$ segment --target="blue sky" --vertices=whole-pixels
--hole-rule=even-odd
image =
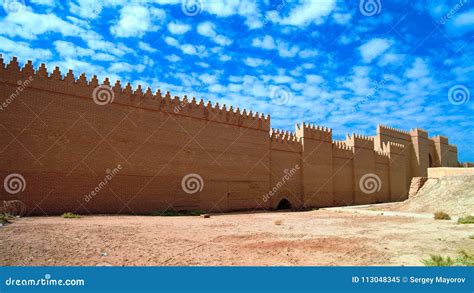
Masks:
[[[461,161],[474,161],[473,134],[474,100],[469,96],[474,90],[474,46],[474,7],[470,1],[397,1],[372,0],[352,1],[315,0],[311,1],[180,1],[174,0],[152,1],[97,1],[83,0],[71,1],[37,0],[33,1],[7,0],[0,11],[0,51],[6,60],[16,55],[22,63],[30,58],[36,66],[44,61],[50,69],[59,65],[63,73],[70,68],[76,73],[97,74],[100,79],[107,77],[138,85],[147,86],[181,96],[185,94],[231,106],[249,109],[271,115],[272,127],[293,130],[295,123],[306,121],[333,128],[335,139],[341,139],[347,133],[375,134],[377,123],[407,129],[419,127],[429,131],[430,135],[443,134],[449,136],[450,142],[458,145]]]

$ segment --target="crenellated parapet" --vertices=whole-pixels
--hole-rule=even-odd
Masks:
[[[416,129],[411,129],[410,132],[411,137],[425,138],[426,140],[428,137],[428,133],[427,131],[420,128],[414,128]]]
[[[434,136],[429,139],[436,143],[444,144],[449,145],[449,141],[447,137],[446,136],[439,135],[435,136]]]
[[[405,151],[406,148],[405,145],[393,142],[383,143],[383,150],[382,150],[384,153],[391,154],[403,155]]]
[[[71,69],[64,76],[57,66],[50,74],[43,63],[35,70],[30,60],[21,69],[15,56],[11,61],[5,65],[3,58],[0,58],[0,75],[2,82],[15,87],[22,81],[28,79],[32,80],[28,87],[44,91],[52,92],[59,95],[93,100],[93,95],[98,92],[105,93],[110,96],[110,103],[164,112],[171,114],[203,119],[247,128],[260,129],[268,132],[270,128],[270,116],[256,112],[237,109],[216,103],[212,105],[209,101],[206,105],[203,100],[197,101],[194,97],[189,100],[186,96],[182,98],[176,96],[172,97],[168,91],[164,96],[160,90],[153,93],[149,87],[144,90],[140,85],[134,89],[129,82],[123,87],[119,80],[112,86],[108,77],[101,84],[95,74],[89,81],[83,72],[77,79]]]
[[[387,164],[389,163],[389,153],[382,151],[377,150],[374,155],[375,161],[376,163]]]
[[[304,122],[301,125],[297,124],[295,125],[296,135],[297,137],[301,138],[305,138],[322,141],[328,142],[332,142],[332,129],[325,127],[312,124],[308,124]]]
[[[374,138],[369,136],[359,135],[361,134],[353,134],[351,135],[347,134],[346,137],[346,144],[352,147],[356,148],[360,148],[374,150]]]
[[[301,140],[295,135],[297,134],[287,131],[275,129],[272,129],[270,133],[270,140],[272,149],[294,152],[302,152],[302,147]]]
[[[349,146],[344,142],[342,141],[334,141],[332,144],[332,151],[333,157],[348,158],[352,158],[354,154],[353,151],[353,147]]]
[[[389,137],[392,138],[403,140],[409,142],[410,142],[411,136],[409,132],[391,127],[384,125],[379,124],[377,127],[377,135],[384,135]]]

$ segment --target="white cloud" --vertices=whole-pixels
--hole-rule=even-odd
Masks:
[[[325,17],[329,15],[336,6],[336,1],[334,0],[317,1],[311,0],[304,0],[299,2],[299,4],[289,12],[289,15],[276,21],[284,25],[305,26],[311,23],[320,24],[324,21]]]
[[[414,79],[418,79],[426,77],[429,75],[429,69],[427,64],[424,60],[420,58],[416,58],[411,67],[405,72],[405,76],[408,78]]]
[[[337,24],[344,25],[348,24],[352,18],[352,14],[348,13],[334,13],[332,16],[334,20]]]
[[[56,32],[61,34],[64,36],[80,36],[85,31],[78,26],[65,21],[53,14],[37,14],[30,11],[23,11],[22,13],[13,15],[13,14],[7,15],[4,19],[0,21],[0,34],[12,37],[15,36],[19,36],[25,39],[36,39],[38,35],[51,32]]]
[[[269,50],[277,48],[274,40],[271,36],[267,35],[261,39],[257,38],[253,39],[252,44],[252,46],[257,47]]]
[[[77,0],[77,5],[74,1],[70,3],[70,12],[78,15],[83,18],[88,19],[94,19],[98,17],[102,11],[105,5],[110,8],[117,4],[112,1],[105,1],[107,2],[92,0]]]
[[[165,57],[168,61],[172,62],[176,62],[182,59],[178,56],[174,54],[173,55],[169,55]]]
[[[145,66],[140,64],[132,64],[134,65],[124,62],[116,62],[118,63],[114,63],[110,66],[109,70],[114,73],[125,72],[142,72],[145,68]]]
[[[160,28],[155,22],[156,20],[161,21],[165,19],[165,13],[162,9],[152,8],[143,6],[133,5],[128,6],[124,6],[120,11],[120,18],[118,22],[109,29],[111,33],[118,37],[140,37],[149,31],[154,31]]]
[[[140,41],[138,44],[140,49],[144,50],[144,51],[152,53],[157,51],[157,50],[153,48],[147,43]]]
[[[253,39],[252,44],[252,46],[261,48],[262,49],[269,50],[276,49],[281,57],[293,57],[298,53],[299,49],[299,47],[295,45],[291,45],[281,40],[274,40],[271,36],[267,35],[262,38],[257,38]]]
[[[165,43],[171,46],[177,47],[178,45],[179,47],[179,42],[174,38],[168,36],[164,38],[165,42]]]
[[[184,34],[190,30],[191,28],[191,26],[186,24],[182,24],[175,22],[170,22],[172,23],[168,23],[167,27],[169,31],[173,34],[177,34],[179,35]]]
[[[31,48],[28,43],[24,42],[13,41],[9,39],[0,36],[0,50],[5,53],[9,53],[10,57],[16,56],[21,60],[46,60],[52,57],[52,54],[50,50],[46,49]]]
[[[263,25],[260,20],[262,18],[256,1],[250,0],[223,0],[219,1],[211,0],[203,1],[203,10],[210,14],[213,14],[220,17],[226,17],[234,15],[239,15],[246,18],[245,24],[251,29],[259,28]]]
[[[222,46],[226,46],[231,44],[232,40],[222,35],[217,34],[215,30],[215,26],[213,23],[209,22],[203,22],[205,23],[200,23],[197,28],[197,32],[201,35],[205,36],[211,39],[218,44]]]
[[[378,38],[374,38],[361,46],[359,48],[361,54],[364,62],[368,63],[370,62],[388,49],[391,45],[391,41],[387,39]]]
[[[302,58],[312,58],[318,56],[319,54],[318,50],[312,49],[305,49],[299,52],[299,56]]]
[[[73,43],[59,40],[54,42],[55,49],[61,57],[66,58],[82,57],[87,56],[94,60],[103,61],[112,61],[116,59],[115,57],[109,54],[105,53],[100,53],[93,50],[89,48],[84,48],[76,45]]]
[[[223,62],[226,62],[232,59],[231,56],[223,54],[224,55],[220,55],[219,58],[219,60]]]
[[[269,61],[258,58],[246,57],[248,58],[244,59],[244,63],[248,66],[253,67],[258,67],[264,65],[268,65],[269,63]]]

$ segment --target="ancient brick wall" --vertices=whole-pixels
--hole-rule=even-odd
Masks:
[[[405,199],[413,172],[426,172],[429,152],[440,165],[457,165],[457,148],[444,137],[425,138],[423,146],[411,133],[379,125],[376,137],[353,134],[344,141],[333,142],[331,129],[304,123],[296,125],[294,133],[278,130],[270,130],[270,117],[230,107],[214,105],[193,99],[175,97],[139,87],[133,90],[130,84],[123,86],[118,82],[112,86],[107,79],[101,84],[94,75],[89,81],[84,75],[77,77],[70,71],[64,75],[57,68],[50,74],[43,64],[35,70],[30,61],[20,68],[15,58],[6,66],[0,58],[0,176],[4,183],[18,174],[22,176],[24,187],[6,186],[0,190],[0,200],[20,200],[26,204],[28,215],[48,215],[70,212],[80,213],[143,214],[171,209],[178,210],[203,210],[215,212],[277,208],[283,199],[289,201],[293,208],[307,208],[385,202]]]

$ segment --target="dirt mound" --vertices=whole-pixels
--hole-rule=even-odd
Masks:
[[[410,195],[408,200],[392,206],[391,210],[426,213],[433,213],[439,211],[443,211],[451,215],[457,216],[461,215],[474,214],[474,176],[470,175],[461,175],[457,176],[448,176],[440,178],[428,178],[422,187],[415,193]]]

